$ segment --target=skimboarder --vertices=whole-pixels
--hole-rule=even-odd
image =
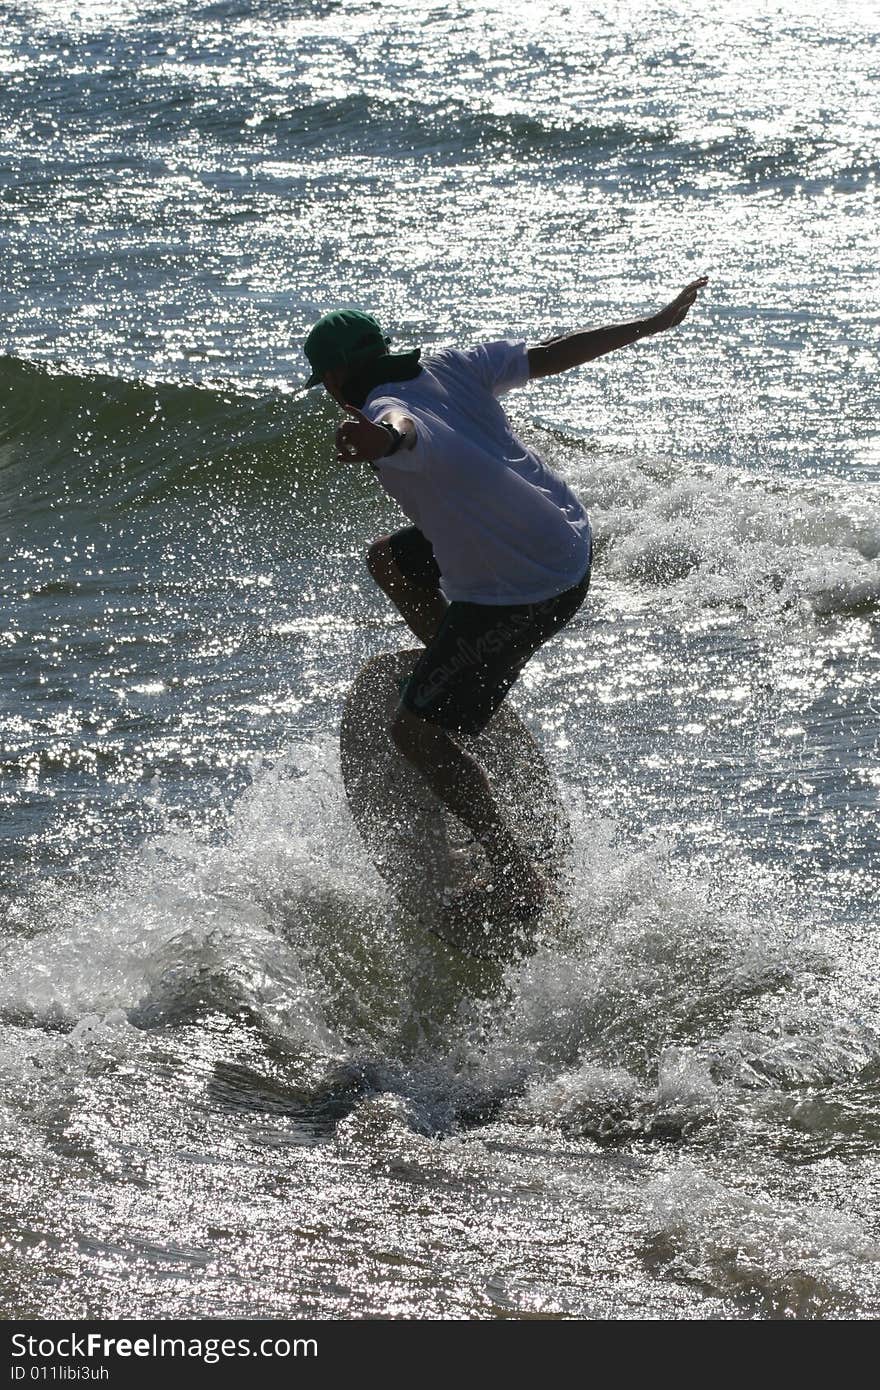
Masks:
[[[337,458],[347,463],[367,463],[413,524],[369,546],[368,571],[426,647],[402,693],[390,732],[399,751],[421,771],[440,800],[466,825],[485,850],[492,874],[493,902],[509,916],[525,919],[538,913],[545,895],[540,866],[530,863],[497,807],[484,771],[459,740],[484,728],[533,653],[571,619],[587,596],[593,541],[586,509],[567,483],[515,435],[498,398],[536,378],[568,370],[681,323],[707,281],[701,276],[656,314],[629,322],[559,336],[530,347],[522,340],[488,341],[468,350],[444,349],[422,357],[419,349],[395,354],[375,318],[354,309],[339,309],[320,318],[303,345],[312,371],[307,386],[322,384],[348,416],[336,431]]]

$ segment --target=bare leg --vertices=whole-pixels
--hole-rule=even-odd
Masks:
[[[427,588],[416,585],[403,574],[396,564],[388,540],[374,542],[368,551],[367,563],[370,574],[396,607],[413,633],[427,646],[439,628],[448,604],[439,587]]]
[[[435,794],[472,833],[484,849],[495,876],[494,885],[500,899],[510,904],[530,907],[539,904],[544,896],[544,887],[532,865],[517,844],[495,803],[487,778],[477,762],[442,728],[419,719],[401,707],[390,730],[398,750],[422,772]]]
[[[390,732],[397,748],[425,777],[435,794],[472,833],[485,851],[493,873],[499,900],[528,907],[539,903],[544,898],[544,887],[533,867],[516,842],[497,807],[483,768],[444,730],[400,708]],[[436,634],[449,606],[439,587],[429,588],[416,585],[397,568],[388,539],[372,544],[366,560],[371,576],[396,606],[412,632],[427,646]]]

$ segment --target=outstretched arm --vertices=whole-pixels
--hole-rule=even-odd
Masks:
[[[700,277],[689,285],[669,304],[656,314],[647,318],[597,329],[577,332],[552,338],[528,350],[530,379],[566,371],[645,337],[672,327],[682,321],[697,298],[698,291],[707,284],[707,277]]]

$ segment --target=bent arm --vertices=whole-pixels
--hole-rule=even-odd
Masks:
[[[414,420],[403,412],[392,408],[383,412],[379,418],[382,423],[372,421],[353,405],[345,404],[343,408],[354,418],[344,420],[336,432],[337,460],[349,462],[376,462],[399,449],[408,451],[414,447],[417,441],[417,432]],[[391,425],[397,433],[397,439],[384,425]]]
[[[413,448],[417,441],[417,431],[415,422],[412,417],[396,409],[392,409],[383,413],[381,421],[392,426],[401,437],[400,447],[407,450]]]

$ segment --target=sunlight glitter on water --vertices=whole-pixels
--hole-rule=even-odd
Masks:
[[[254,8],[90,4],[73,10],[8,4],[1,41],[4,186],[3,525],[0,1058],[4,1209],[0,1301],[14,1316],[869,1317],[878,1310],[877,706],[880,526],[875,499],[878,138],[871,116],[873,11],[857,4],[670,6],[646,25],[637,6],[577,15],[561,4],[423,5],[416,30],[407,4]],[[596,569],[586,609],[528,668],[512,698],[552,759],[576,832],[567,905],[534,959],[494,974],[445,952],[397,908],[355,836],[339,783],[337,728],[343,695],[364,660],[407,639],[362,565],[367,544],[401,522],[367,479],[332,463],[333,405],[292,390],[307,374],[300,343],[318,312],[347,301],[375,311],[399,346],[544,335],[648,313],[703,270],[711,287],[682,330],[506,399],[517,427],[581,492],[596,527]]]

